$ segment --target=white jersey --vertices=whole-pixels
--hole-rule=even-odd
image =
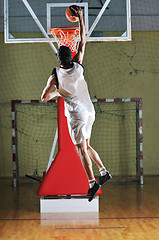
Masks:
[[[68,69],[57,67],[56,70],[58,81],[58,90],[60,94],[63,98],[65,102],[65,114],[67,118],[68,126],[70,134],[72,140],[75,145],[80,143],[83,140],[90,138],[91,134],[92,126],[95,119],[95,112],[94,107],[91,101],[86,81],[85,81],[83,73],[84,71],[83,66],[76,62],[73,62],[73,67]]]

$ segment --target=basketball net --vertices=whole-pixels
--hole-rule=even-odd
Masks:
[[[76,53],[77,47],[77,42],[79,39],[79,27],[69,27],[67,28],[51,28],[50,31],[56,41],[58,45],[58,47],[62,46],[66,46],[70,48],[72,53],[72,59]]]

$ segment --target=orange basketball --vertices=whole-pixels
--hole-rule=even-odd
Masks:
[[[75,5],[72,5],[70,6],[66,9],[66,18],[71,22],[75,22],[79,21],[78,16],[77,18],[75,11],[73,10],[79,8],[79,7]]]

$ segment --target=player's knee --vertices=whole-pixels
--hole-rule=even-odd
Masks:
[[[87,151],[87,147],[85,143],[84,145],[83,141],[81,144],[76,145],[78,149],[78,153],[79,152],[83,155],[87,155],[88,154]]]

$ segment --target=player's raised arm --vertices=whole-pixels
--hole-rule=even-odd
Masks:
[[[80,35],[80,40],[78,48],[77,53],[73,59],[75,61],[80,63],[81,65],[83,60],[84,55],[86,40],[86,34],[85,27],[83,19],[83,13],[81,8],[80,7],[75,11],[79,19],[79,23]]]
[[[43,102],[48,101],[57,96],[60,96],[60,94],[59,94],[57,89],[53,92],[51,92],[51,91],[54,85],[55,86],[56,86],[55,75],[53,75],[55,74],[51,75],[48,79],[46,86],[43,90],[41,97],[41,99]]]

